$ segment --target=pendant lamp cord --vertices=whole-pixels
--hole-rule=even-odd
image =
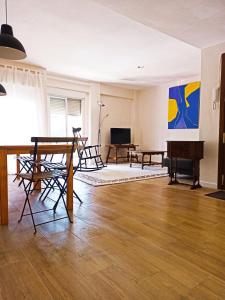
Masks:
[[[7,0],[5,0],[5,6],[6,20],[6,25],[7,23]]]

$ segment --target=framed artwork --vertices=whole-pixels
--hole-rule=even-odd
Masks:
[[[168,129],[195,129],[199,128],[199,119],[200,97],[200,82],[193,82],[187,84],[169,88],[168,112]]]

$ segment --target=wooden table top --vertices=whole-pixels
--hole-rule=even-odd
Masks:
[[[4,145],[0,146],[0,153],[4,152],[6,154],[31,154],[34,149],[34,145],[32,144],[28,145]],[[40,154],[61,153],[67,153],[71,151],[71,145],[63,144],[56,144],[52,145],[46,144],[45,145],[41,144],[43,145],[38,145],[38,151]],[[75,150],[77,148],[76,144],[75,146]]]

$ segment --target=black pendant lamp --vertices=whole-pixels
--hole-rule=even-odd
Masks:
[[[7,0],[5,0],[6,23],[1,25],[0,40],[0,58],[2,58],[12,60],[20,60],[26,58],[26,53],[24,48],[20,41],[16,39],[13,35],[13,30],[11,26],[7,24]]]
[[[0,96],[5,96],[7,94],[5,89],[0,83]]]

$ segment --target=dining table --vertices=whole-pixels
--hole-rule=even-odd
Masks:
[[[10,155],[16,155],[18,156],[26,154],[31,154],[34,149],[34,145],[30,144],[31,145],[6,145],[0,146],[0,225],[7,225],[9,221],[9,201],[8,178],[8,168],[7,157]],[[46,145],[39,145],[39,155],[46,154],[66,154],[66,164],[67,170],[70,170],[68,178],[67,187],[67,208],[72,211],[73,208],[73,168],[69,168],[71,161],[70,159],[71,155],[71,145],[65,144],[56,144]],[[41,191],[41,183],[35,187]],[[20,167],[17,163],[17,169]]]

